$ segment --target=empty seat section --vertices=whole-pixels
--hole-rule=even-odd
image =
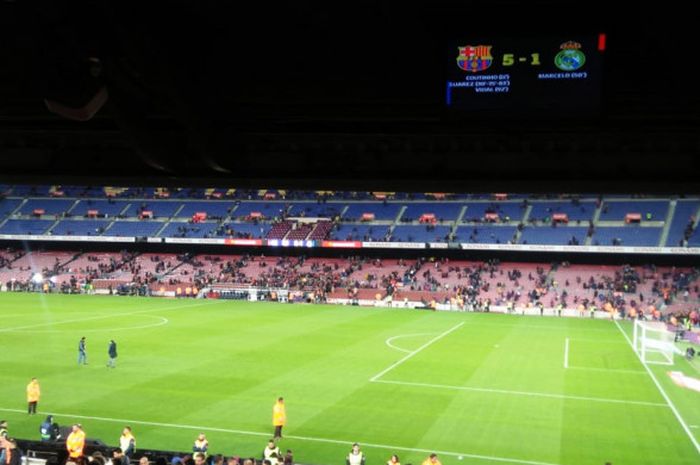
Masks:
[[[209,237],[213,236],[214,230],[218,227],[218,223],[200,223],[178,222],[170,222],[158,236],[163,237],[199,238]]]
[[[23,215],[31,215],[36,210],[43,210],[45,215],[59,215],[68,211],[75,201],[70,199],[30,199],[20,208],[20,213]]]
[[[48,228],[55,222],[51,220],[19,220],[9,219],[0,229],[0,234],[26,234],[39,235],[45,233]]]
[[[599,220],[610,221],[623,221],[627,213],[637,213],[641,214],[643,220],[647,219],[647,214],[651,214],[651,220],[656,221],[665,221],[669,206],[669,200],[657,201],[606,201],[603,203]]]
[[[452,203],[432,202],[421,202],[419,203],[412,203],[406,204],[407,207],[402,216],[401,221],[413,221],[418,220],[424,214],[434,214],[437,220],[452,221],[456,220],[458,217],[463,204]]]
[[[392,241],[411,242],[445,242],[450,230],[450,226],[437,226],[415,225],[401,225],[395,227],[392,233]]]
[[[513,226],[496,226],[480,225],[478,226],[459,226],[456,232],[455,241],[467,243],[492,243],[496,244],[503,243],[509,243],[513,238],[517,228]]]
[[[463,222],[472,221],[482,221],[487,213],[497,213],[501,221],[507,218],[511,221],[520,221],[523,217],[525,209],[523,207],[521,203],[505,202],[485,202],[481,203],[467,203],[467,209],[463,218]]]
[[[385,241],[385,237],[388,230],[388,226],[384,225],[352,224],[339,224],[333,231],[330,236],[332,239],[337,240],[372,241]]]
[[[303,217],[312,218],[316,217],[325,218],[332,218],[340,214],[346,205],[345,203],[333,202],[329,202],[327,203],[298,203],[292,204],[289,211],[289,215],[293,217]]]
[[[629,246],[657,246],[659,242],[662,228],[645,227],[632,225],[624,227],[600,227],[596,228],[593,238],[593,245],[601,245],[606,246],[613,245],[614,240],[620,243],[616,245]]]
[[[401,208],[400,204],[389,203],[385,204],[378,202],[368,202],[366,203],[351,203],[343,217],[346,220],[352,221],[361,219],[364,213],[369,213],[373,214],[375,220],[394,220],[398,214]]]
[[[284,212],[286,212],[287,204],[284,202],[256,202],[241,202],[233,213],[234,218],[242,219],[249,216],[253,212],[260,212],[265,218],[270,219],[278,217]]]
[[[129,205],[130,201],[120,201],[100,199],[85,199],[87,200],[82,200],[75,206],[71,212],[72,215],[77,216],[86,216],[90,210],[96,210],[99,215],[105,215],[108,217],[116,217]]]
[[[574,245],[572,239],[575,238],[579,245],[583,245],[586,239],[587,227],[569,227],[561,226],[557,227],[545,226],[538,227],[526,226],[521,234],[520,243],[525,244],[550,245]]]
[[[235,205],[230,201],[196,201],[194,202],[183,202],[183,207],[178,214],[178,217],[191,217],[199,212],[206,212],[208,217],[219,218],[224,218],[229,214],[229,210]]]
[[[534,219],[540,221],[547,219],[551,219],[553,214],[559,213],[568,215],[569,221],[588,221],[592,219],[594,215],[596,207],[595,202],[580,202],[576,204],[570,201],[563,202],[531,202],[532,208],[528,219]]]
[[[51,235],[72,235],[91,236],[100,235],[109,224],[109,221],[91,220],[62,220],[51,231]]]
[[[109,229],[105,231],[103,235],[108,236],[119,236],[123,237],[134,236],[155,236],[156,232],[163,226],[163,222],[137,221],[116,221]]]

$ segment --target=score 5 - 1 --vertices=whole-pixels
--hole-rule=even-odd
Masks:
[[[527,57],[517,57],[513,54],[504,54],[502,58],[502,66],[511,66],[516,63],[525,63],[528,61]],[[531,53],[529,64],[532,66],[540,66],[540,57],[539,53]]]

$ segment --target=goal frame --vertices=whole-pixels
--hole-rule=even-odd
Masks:
[[[639,320],[634,320],[633,342],[634,350],[643,362],[647,364],[670,365],[674,365],[674,355],[676,351],[673,340],[675,335],[667,329],[666,324],[662,322],[651,322]]]

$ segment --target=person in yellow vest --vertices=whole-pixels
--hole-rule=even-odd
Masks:
[[[32,415],[36,414],[36,410],[38,402],[40,398],[40,386],[37,378],[32,378],[29,384],[27,385],[26,390],[28,406],[28,414]]]
[[[437,454],[433,453],[427,458],[422,462],[422,465],[442,465],[437,456]]]
[[[80,424],[74,424],[72,427],[72,431],[67,438],[66,442],[66,446],[69,456],[69,460],[76,462],[81,462],[84,454],[85,440],[85,434]]]
[[[277,401],[273,407],[273,426],[275,427],[274,434],[274,439],[282,439],[282,429],[286,423],[286,409],[283,397],[279,397]]]

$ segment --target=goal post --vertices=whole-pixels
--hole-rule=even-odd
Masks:
[[[652,364],[673,365],[674,361],[674,354],[683,354],[674,344],[675,333],[669,330],[664,322],[652,322],[635,320],[634,324],[633,339],[633,343],[634,349],[644,363]]]

